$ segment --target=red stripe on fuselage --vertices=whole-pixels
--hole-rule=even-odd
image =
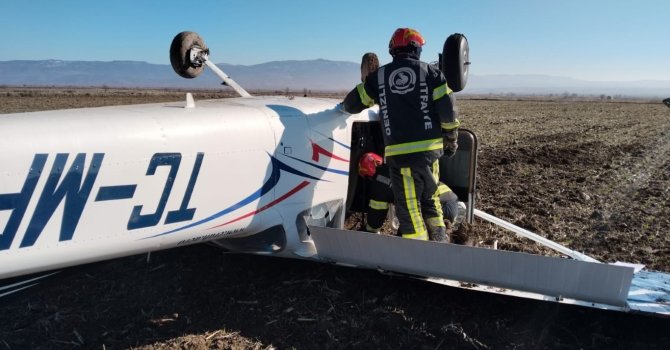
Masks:
[[[285,194],[271,202],[260,208],[254,211],[248,213],[242,216],[232,220],[216,226],[210,228],[214,228],[223,226],[243,219],[256,214],[265,210],[275,205],[289,197],[308,185],[309,183],[308,181],[304,181],[298,185],[294,188]]]
[[[317,144],[310,140],[312,143],[313,154],[312,159],[313,161],[318,162],[319,160],[319,154],[322,154],[328,157],[338,160],[346,162],[348,162],[348,160],[335,155],[328,151],[323,148]]]

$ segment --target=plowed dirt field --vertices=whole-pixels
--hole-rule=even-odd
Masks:
[[[209,245],[194,246],[130,257],[68,269],[29,290],[0,299],[0,349],[353,349],[670,349],[670,320],[486,294],[384,275],[377,272],[273,258],[227,254]],[[670,110],[659,101],[526,101],[467,99],[459,99],[462,124],[477,134],[480,142],[477,208],[606,262],[623,261],[645,264],[652,269],[670,272]],[[82,90],[0,89],[0,113],[92,106],[182,100],[183,93],[159,91],[123,90]],[[467,229],[477,245],[486,246],[496,241],[499,248],[552,255],[532,242],[519,239],[480,220]],[[195,99],[222,97],[216,93],[203,93]]]

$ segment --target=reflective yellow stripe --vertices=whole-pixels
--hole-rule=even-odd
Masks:
[[[374,99],[370,98],[365,89],[364,84],[365,83],[361,83],[356,86],[356,88],[358,93],[361,100],[361,101],[365,106],[370,107],[374,105]]]
[[[439,227],[444,226],[443,219],[443,212],[441,207],[441,203],[439,199],[440,191],[440,186],[443,185],[440,181],[439,176],[440,178],[439,171],[439,160],[435,160],[432,165],[432,174],[436,183],[438,184],[437,190],[433,194],[431,198],[433,200],[438,216],[429,220],[435,219],[437,221],[432,225]]]
[[[438,186],[438,195],[441,195],[452,191],[446,184],[440,183]]]
[[[413,179],[410,168],[406,167],[400,169],[403,180],[404,194],[406,205],[412,224],[415,233],[420,234],[425,234],[426,230],[423,222],[419,208]]]
[[[451,94],[453,91],[449,88],[447,84],[446,83],[438,87],[433,90],[433,101],[435,101],[441,98],[446,95]]]
[[[424,233],[403,234],[402,237],[405,238],[412,239],[423,240],[427,241],[428,240],[428,236],[427,232],[422,232]]]
[[[445,227],[445,225],[442,217],[434,217],[432,218],[427,218],[426,220],[428,224],[429,225],[433,227]]]
[[[420,152],[441,149],[443,148],[443,141],[441,137],[437,139],[419,141],[392,145],[385,147],[385,153],[386,157],[391,156]]]
[[[388,209],[388,204],[389,203],[380,201],[372,200],[372,198],[369,202],[369,207],[376,210],[384,210]]]
[[[460,121],[457,119],[455,119],[455,121],[448,123],[441,123],[441,128],[447,130],[451,130],[460,127]]]

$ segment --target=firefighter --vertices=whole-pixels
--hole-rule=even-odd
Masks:
[[[367,152],[359,159],[358,169],[359,175],[369,180],[368,193],[369,200],[366,212],[366,231],[374,233],[379,233],[386,217],[390,204],[394,203],[394,198],[391,184],[389,176],[389,169],[387,165],[383,163],[383,158],[372,152]],[[453,227],[459,214],[459,207],[458,196],[445,184],[439,181],[438,188],[438,192],[439,200],[443,210],[443,216],[446,226]],[[450,241],[448,234],[446,241]]]
[[[455,107],[455,100],[443,74],[436,68],[420,60],[421,49],[426,42],[418,31],[408,28],[399,28],[394,33],[389,43],[389,52],[393,58],[392,62],[367,75],[365,82],[358,84],[345,98],[341,106],[347,113],[357,113],[378,103],[385,148],[385,155],[389,170],[399,224],[398,232],[402,237],[415,239],[443,241],[447,238],[441,206],[438,199],[439,159],[443,154],[453,155],[457,148],[457,132],[459,124]]]

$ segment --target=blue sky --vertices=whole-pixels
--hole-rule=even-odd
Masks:
[[[33,0],[19,1],[1,0],[0,5],[0,29],[4,36],[0,43],[0,61],[20,59],[31,60],[49,59],[110,61],[115,60],[131,60],[169,64],[168,47],[175,34],[184,30],[197,31],[211,48],[213,61],[247,65],[279,60],[325,59],[359,62],[361,55],[368,51],[376,52],[384,63],[390,60],[387,51],[388,40],[395,28],[408,26],[418,29],[427,40],[422,57],[425,61],[435,61],[445,39],[451,33],[458,32],[467,35],[470,45],[473,74],[544,74],[591,80],[670,80],[670,0],[622,1],[618,0],[504,1],[357,1],[285,0],[279,1],[235,0],[205,1],[111,0],[107,1],[81,0]]]

